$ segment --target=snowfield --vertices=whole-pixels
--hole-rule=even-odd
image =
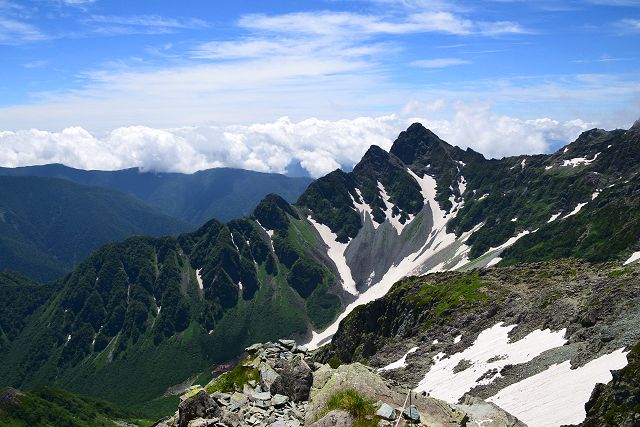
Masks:
[[[466,393],[476,386],[489,384],[500,376],[499,371],[507,365],[521,364],[529,361],[547,350],[561,346],[566,342],[564,338],[565,330],[556,331],[544,330],[535,330],[522,339],[511,343],[507,334],[517,325],[504,326],[501,321],[492,327],[481,332],[474,343],[463,351],[450,356],[440,353],[434,358],[434,364],[417,386],[416,391],[425,391],[433,397],[455,404]],[[454,372],[459,363],[466,363],[470,365],[465,369]]]
[[[553,427],[569,424],[580,424],[586,417],[584,405],[589,399],[593,389],[597,383],[607,383],[612,380],[611,370],[618,370],[627,365],[626,353],[621,348],[611,353],[604,355],[576,369],[571,369],[569,361],[553,365],[546,370],[505,388],[495,395],[487,400],[496,404],[517,417],[530,427]]]

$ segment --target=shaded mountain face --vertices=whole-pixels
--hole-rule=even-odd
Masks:
[[[224,222],[250,215],[254,207],[269,193],[277,193],[287,200],[294,201],[307,187],[313,179],[306,177],[289,177],[279,174],[263,173],[239,169],[219,168],[200,171],[193,174],[149,172],[143,172],[136,168],[114,171],[88,171],[71,168],[60,164],[10,168],[0,168],[0,175],[54,177],[68,180],[79,184],[106,188],[129,194],[154,207],[165,214],[198,227],[213,218]]]
[[[571,256],[591,261],[626,260],[640,248],[638,222],[638,130],[590,131],[555,154],[488,160],[477,153],[449,145],[417,123],[401,134],[389,153],[373,145],[350,173],[335,171],[312,183],[293,206],[280,196],[267,195],[250,216],[224,224],[213,219],[194,232],[166,238],[134,238],[99,249],[56,285],[56,291],[0,353],[0,382],[22,388],[48,382],[124,404],[150,402],[217,364],[240,353],[245,346],[289,335],[314,347],[328,341],[338,329],[339,322],[357,307],[383,297],[399,279],[413,275]]]
[[[189,225],[166,215],[128,195],[101,188],[81,186],[68,181],[54,178],[0,176],[0,270],[9,269],[26,274],[37,280],[49,281],[60,277],[96,249],[109,242],[120,240],[133,235],[153,235],[173,234],[189,229]]]

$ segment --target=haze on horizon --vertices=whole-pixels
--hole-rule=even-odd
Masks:
[[[345,0],[259,2],[129,2],[98,0],[0,0],[0,148],[0,167],[60,162],[77,168],[114,169],[137,166],[145,170],[192,172],[201,169],[223,166],[282,173],[299,166],[315,178],[339,167],[350,169],[372,143],[388,149],[396,135],[414,121],[420,121],[450,143],[474,149],[489,157],[554,151],[588,128],[628,128],[640,115],[640,57],[640,0],[535,1]]]

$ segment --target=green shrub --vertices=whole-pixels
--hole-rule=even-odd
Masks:
[[[342,363],[340,359],[334,356],[328,362],[329,366],[333,369],[337,369],[341,364]]]
[[[375,415],[375,408],[371,401],[353,389],[346,389],[335,394],[329,399],[325,408],[320,414],[319,418],[325,415],[332,410],[342,410],[347,412],[355,418],[354,427],[376,427],[379,425]]]

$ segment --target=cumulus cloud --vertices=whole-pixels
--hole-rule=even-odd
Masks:
[[[553,141],[569,142],[591,125],[580,120],[561,122],[547,118],[527,120],[496,114],[488,106],[458,104],[453,106],[452,115],[439,119],[430,119],[423,117],[445,113],[445,103],[440,99],[428,104],[410,103],[400,113],[382,116],[330,121],[313,118],[296,122],[284,117],[273,122],[249,125],[183,127],[168,129],[157,129],[140,126],[120,127],[99,137],[79,127],[69,127],[60,132],[29,130],[0,132],[0,165],[12,167],[36,164],[57,163],[84,169],[111,170],[139,166],[142,170],[190,172],[215,167],[234,167],[266,172],[285,173],[288,167],[299,163],[312,177],[319,177],[339,167],[348,169],[358,162],[369,146],[374,144],[389,150],[398,133],[414,122],[421,122],[445,140],[463,148],[470,147],[490,157],[547,152]]]

